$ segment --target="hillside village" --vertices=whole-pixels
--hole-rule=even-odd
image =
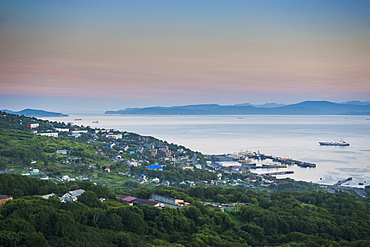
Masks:
[[[94,181],[93,171],[100,171],[126,177],[134,178],[138,183],[145,184],[150,183],[161,184],[168,186],[173,185],[186,184],[193,186],[198,183],[207,184],[225,184],[249,186],[256,186],[261,180],[264,186],[274,183],[269,180],[265,180],[262,176],[245,176],[250,173],[248,169],[240,169],[242,163],[234,161],[231,163],[219,162],[212,156],[204,156],[200,153],[178,145],[168,143],[149,136],[142,136],[137,134],[111,129],[92,128],[88,126],[80,126],[69,123],[57,122],[50,122],[39,119],[3,113],[1,118],[2,122],[7,122],[9,128],[25,130],[35,135],[50,137],[63,140],[71,140],[88,144],[94,149],[93,154],[82,148],[70,148],[66,145],[62,146],[56,143],[48,144],[43,153],[54,161],[46,166],[39,160],[33,159],[29,162],[29,166],[24,168],[21,174],[39,176],[43,179],[52,179],[59,182],[64,181],[87,180]],[[180,182],[178,176],[175,180],[167,179],[162,180],[161,172],[179,170],[185,175]],[[201,173],[200,180],[193,180],[191,174],[196,172]],[[74,178],[72,171],[80,175]],[[236,159],[224,156],[229,161]],[[10,171],[8,164],[6,171]],[[20,169],[11,169],[16,172]]]
[[[4,141],[4,148],[0,153],[0,173],[15,173],[57,182],[80,181],[88,181],[98,184],[102,184],[114,189],[126,187],[151,186],[171,186],[183,188],[208,185],[257,189],[262,191],[267,189],[271,190],[292,189],[283,184],[287,183],[294,187],[299,183],[288,179],[283,180],[274,178],[274,174],[291,173],[286,169],[282,172],[255,174],[255,168],[287,168],[291,165],[295,165],[314,168],[315,164],[294,160],[290,158],[268,156],[257,152],[242,152],[226,155],[205,155],[191,150],[183,146],[156,139],[150,136],[143,136],[133,133],[112,129],[94,128],[61,122],[52,122],[31,117],[21,116],[3,112],[0,116],[0,125]],[[15,129],[27,132],[15,132],[19,135],[28,132],[29,141],[22,140],[21,143],[27,143],[23,150],[18,147],[13,147],[15,142],[5,141],[7,135],[20,140],[26,138],[12,133]],[[311,191],[325,189],[331,192],[343,191],[341,188],[321,188],[316,184],[303,183],[303,187]],[[363,189],[354,190],[344,190],[348,193],[366,197],[367,195]]]

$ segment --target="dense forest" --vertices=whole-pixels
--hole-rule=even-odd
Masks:
[[[0,246],[7,246],[190,246],[305,246],[370,246],[370,204],[368,200],[355,198],[340,194],[283,192],[270,195],[232,188],[226,189],[215,187],[185,189],[160,187],[154,189],[140,188],[114,192],[105,186],[84,182],[71,182],[60,184],[19,175],[0,174],[0,194],[15,193],[19,194],[14,200],[8,201],[0,211]],[[130,192],[134,196],[148,197],[152,193],[174,196],[189,201],[193,205],[177,208],[160,208],[143,205],[137,206],[130,206],[115,196],[115,192],[124,193]],[[81,195],[78,202],[61,203],[57,196],[46,199],[36,195],[53,192],[58,195],[73,189],[86,189],[85,193]],[[228,202],[237,202],[239,206],[225,212],[202,202],[216,196],[224,196]],[[105,201],[98,200],[103,197]]]

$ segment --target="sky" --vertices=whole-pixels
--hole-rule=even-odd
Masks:
[[[290,104],[308,100],[327,100],[335,102],[344,102],[350,100],[370,101],[370,0],[229,0],[126,0],[0,0],[0,109],[20,110],[30,108],[67,113],[72,112],[100,112],[123,109],[129,107],[166,106],[197,104],[215,104],[228,105],[244,103],[261,104],[270,102]]]

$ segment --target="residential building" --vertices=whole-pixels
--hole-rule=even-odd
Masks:
[[[71,133],[74,134],[81,134],[88,133],[88,130],[72,130]]]
[[[57,132],[53,133],[55,132],[48,132],[46,133],[36,133],[39,135],[53,137],[58,137],[58,133]]]
[[[39,127],[39,124],[38,123],[35,123],[31,124],[26,124],[27,127],[31,128],[35,128]]]
[[[40,196],[45,199],[49,199],[50,197],[56,195],[53,193],[49,194]]]
[[[70,201],[73,202],[77,201],[79,196],[83,194],[86,191],[82,189],[80,189],[76,190],[70,191],[65,194],[60,198],[62,202]]]
[[[133,205],[146,205],[156,207],[160,207],[164,206],[164,204],[160,202],[149,200],[137,198],[131,202],[133,202]]]
[[[160,195],[154,194],[153,193],[150,197],[151,199],[165,203],[171,204],[174,205],[183,205],[184,203],[184,201],[183,200],[177,199],[167,196]]]
[[[0,207],[1,207],[8,201],[13,199],[13,198],[12,196],[4,195],[0,195]]]
[[[159,165],[150,165],[146,167],[150,170],[158,170],[163,171],[163,167]]]
[[[224,167],[232,167],[241,166],[241,163],[234,161],[219,161],[221,162],[216,162],[216,164],[217,164]]]
[[[103,134],[101,135],[109,138],[119,139],[122,139],[122,134],[119,134],[109,133],[107,134]]]
[[[69,151],[67,150],[58,150],[57,149],[56,154],[68,154]]]
[[[129,205],[133,206],[133,201],[137,199],[136,197],[135,197],[124,195],[117,194],[116,196],[119,198],[123,199],[124,201],[129,203]]]
[[[67,128],[55,128],[56,131],[61,132],[69,132],[69,129]]]

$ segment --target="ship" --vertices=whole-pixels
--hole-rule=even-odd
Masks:
[[[320,145],[325,146],[350,146],[350,144],[342,140],[341,140],[337,142],[319,142]]]

